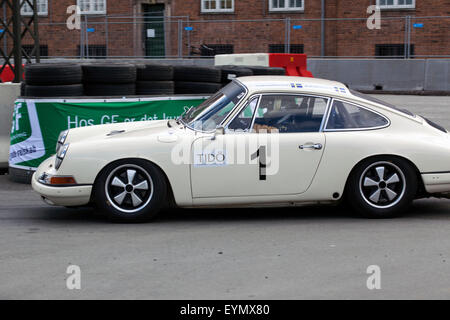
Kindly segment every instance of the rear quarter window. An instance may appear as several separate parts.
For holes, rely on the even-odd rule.
[[[353,104],[337,100],[334,100],[327,124],[326,130],[335,130],[358,129],[372,129],[386,126],[390,123],[384,116],[369,110]]]

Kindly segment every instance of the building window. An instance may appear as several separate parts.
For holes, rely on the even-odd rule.
[[[106,14],[106,0],[77,0],[77,4],[80,8],[81,15],[82,14]]]
[[[95,45],[83,46],[84,52],[82,52],[81,47],[79,44],[78,47],[79,57],[83,56],[86,58],[100,59],[108,57],[107,56],[107,50],[105,45]]]
[[[48,15],[48,0],[37,0],[37,11],[38,15]],[[29,0],[29,3],[26,1],[22,0],[21,3],[22,3],[21,12],[22,15],[33,15],[33,11],[31,5],[30,7],[30,2],[32,5],[33,1],[34,0]]]
[[[234,12],[234,0],[201,0],[201,12],[207,12],[205,13],[212,12]]]
[[[269,53],[286,53],[285,50],[285,45],[283,44],[269,44]],[[302,44],[290,44],[290,52],[288,53],[299,54],[300,54],[304,53],[304,45]]]
[[[381,9],[408,9],[415,8],[415,0],[377,0],[377,4],[380,8]]]
[[[303,11],[304,9],[304,0],[269,0],[269,10],[272,11]]]
[[[375,47],[375,54],[376,58],[395,59],[409,57],[414,56],[414,44],[410,44],[410,51],[409,53],[405,52],[407,51],[404,44],[376,44]]]
[[[31,58],[35,58],[36,56],[34,53],[32,56],[32,51],[34,50],[35,46],[33,45],[22,45],[22,48],[25,53]],[[39,49],[40,58],[44,58],[48,57],[48,45],[41,45],[40,44]]]

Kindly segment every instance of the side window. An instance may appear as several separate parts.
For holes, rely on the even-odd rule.
[[[256,112],[253,130],[255,132],[268,132],[277,131],[281,133],[310,132],[319,132],[323,117],[326,111],[326,107],[328,102],[327,98],[297,95],[266,95],[263,96]]]
[[[384,126],[388,124],[388,120],[380,115],[368,110],[349,103],[339,101],[335,100],[332,107],[328,121],[326,129],[328,130],[351,129],[364,129],[380,127]]]
[[[240,114],[237,115],[229,125],[228,128],[231,130],[242,130],[244,131],[249,129],[252,123],[253,117],[253,115],[257,106],[260,97],[256,97],[251,100],[243,110]]]

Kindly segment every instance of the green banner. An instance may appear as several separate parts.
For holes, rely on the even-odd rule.
[[[99,100],[77,99],[71,100],[37,99],[31,100],[25,99],[16,101],[14,111],[11,132],[11,141],[9,163],[11,167],[35,169],[46,159],[55,153],[55,148],[60,132],[67,129],[104,124],[126,122],[174,119],[190,108],[198,105],[208,97],[201,96],[189,97],[173,97],[138,99],[121,99]]]

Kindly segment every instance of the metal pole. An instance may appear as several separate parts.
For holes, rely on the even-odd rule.
[[[188,52],[188,56],[192,55],[190,54],[191,48],[190,32],[191,31],[187,31],[187,40]],[[190,25],[189,18],[188,16],[187,21],[187,26],[189,26]]]
[[[85,26],[84,30],[85,34],[85,54],[87,59],[89,59],[89,42],[88,27],[88,18],[86,14],[85,17]]]
[[[22,79],[22,60],[21,31],[20,6],[20,2],[17,0],[13,0],[13,22],[14,44],[13,52],[14,56],[14,73],[15,77],[13,81],[15,83],[20,83]]]
[[[105,18],[105,39],[106,37],[105,41],[106,51],[106,56],[105,58],[109,57],[108,56],[109,40],[108,22],[108,18],[106,15]]]
[[[83,32],[84,28],[84,24],[82,20],[80,15],[80,40],[79,51],[80,59],[84,59],[84,34]],[[77,13],[78,15],[78,11],[77,9]]]
[[[182,46],[182,20],[178,20],[178,55],[181,59],[183,53]]]
[[[37,0],[33,0],[33,20],[34,28],[35,54],[35,59],[36,63],[40,63],[40,43],[39,39],[38,20],[38,13]]]
[[[138,52],[141,45],[141,43],[142,42],[138,41],[137,27],[136,10],[136,6],[133,6],[133,47],[133,56],[135,57],[139,55],[139,53]]]
[[[164,23],[164,43],[165,51],[164,49],[165,55],[166,58],[168,54],[169,56],[170,54],[170,45],[169,41],[170,37],[170,29],[171,31],[170,25],[167,20],[166,11],[164,14],[163,25]]]
[[[408,16],[405,16],[405,24],[404,43],[404,59],[407,59],[408,54],[407,53],[408,48],[407,50],[408,33]]]
[[[288,21],[286,17],[285,19],[285,31],[284,48],[284,53],[288,53],[288,48],[287,44],[288,40]]]
[[[291,33],[291,23],[290,18],[286,18],[288,19],[287,24],[287,51],[285,52],[290,53],[290,49]]]
[[[408,21],[409,19],[408,26],[408,49],[407,47],[408,51],[408,59],[412,58],[411,57],[411,52],[410,47],[411,49],[411,16],[408,16]]]
[[[3,37],[3,45],[4,49],[2,50],[6,53],[8,51],[7,40],[7,34],[5,29]],[[6,4],[7,3],[3,3],[3,20],[6,21],[7,21]]]
[[[321,3],[321,57],[324,57],[325,55],[325,0],[322,0]]]

